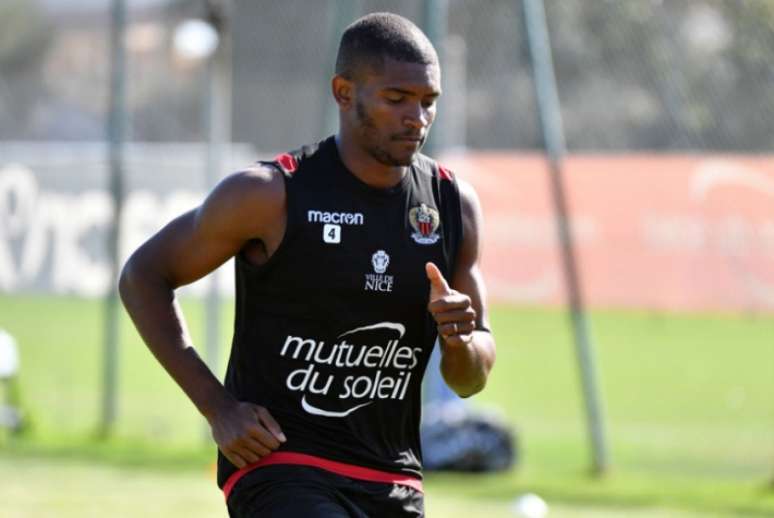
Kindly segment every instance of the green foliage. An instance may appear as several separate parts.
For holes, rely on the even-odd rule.
[[[40,107],[35,102],[45,95],[46,87],[42,79],[46,56],[55,38],[56,31],[44,17],[37,2],[28,0],[3,0],[0,4],[0,122],[0,138],[19,139],[23,135],[35,109]]]
[[[676,2],[598,0],[591,2],[580,0],[545,0],[569,148],[574,149],[602,148],[627,149],[717,149],[768,150],[774,146],[769,116],[774,110],[774,98],[769,87],[774,53],[774,9],[769,1],[688,0]]]
[[[5,0],[0,6],[0,68],[4,75],[10,75],[16,72],[21,68],[34,67],[41,59],[53,39],[51,28],[42,15],[36,2],[28,0]]]

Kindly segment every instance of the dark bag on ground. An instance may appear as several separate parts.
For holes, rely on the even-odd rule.
[[[517,445],[516,436],[502,420],[493,413],[474,409],[463,403],[445,403],[436,405],[427,405],[423,411],[423,418],[420,431],[421,435],[424,469],[428,471],[447,471],[484,472],[506,470],[517,462]]]

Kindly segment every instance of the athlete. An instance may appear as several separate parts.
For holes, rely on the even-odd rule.
[[[143,244],[126,263],[120,279],[121,298],[149,349],[209,422],[218,450],[218,478],[231,516],[254,517],[423,516],[419,431],[421,379],[436,338],[440,336],[442,376],[455,392],[465,398],[482,390],[495,358],[495,344],[487,323],[483,282],[478,268],[480,209],[474,190],[420,152],[434,119],[440,88],[440,67],[435,50],[424,34],[411,22],[394,14],[374,13],[357,20],[343,32],[331,89],[340,111],[340,128],[336,135],[224,178],[199,207],[178,217]],[[225,384],[221,383],[196,354],[173,290],[208,274],[233,256],[236,264],[236,320]]]

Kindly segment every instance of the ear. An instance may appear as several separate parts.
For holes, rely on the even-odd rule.
[[[341,109],[347,111],[354,103],[354,83],[340,75],[335,75],[332,80],[331,84],[332,92],[334,98]]]

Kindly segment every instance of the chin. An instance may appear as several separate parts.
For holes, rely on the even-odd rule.
[[[391,165],[398,166],[409,166],[413,163],[416,153],[413,153],[407,156],[399,156],[391,157]]]
[[[413,162],[416,152],[416,151],[409,153],[392,153],[380,148],[368,151],[369,153],[375,160],[384,165],[392,167],[403,166],[410,166]]]
[[[412,164],[416,156],[419,154],[421,147],[419,148],[412,148],[411,150],[401,149],[401,150],[391,154],[391,158],[395,163],[395,165],[408,166]]]

